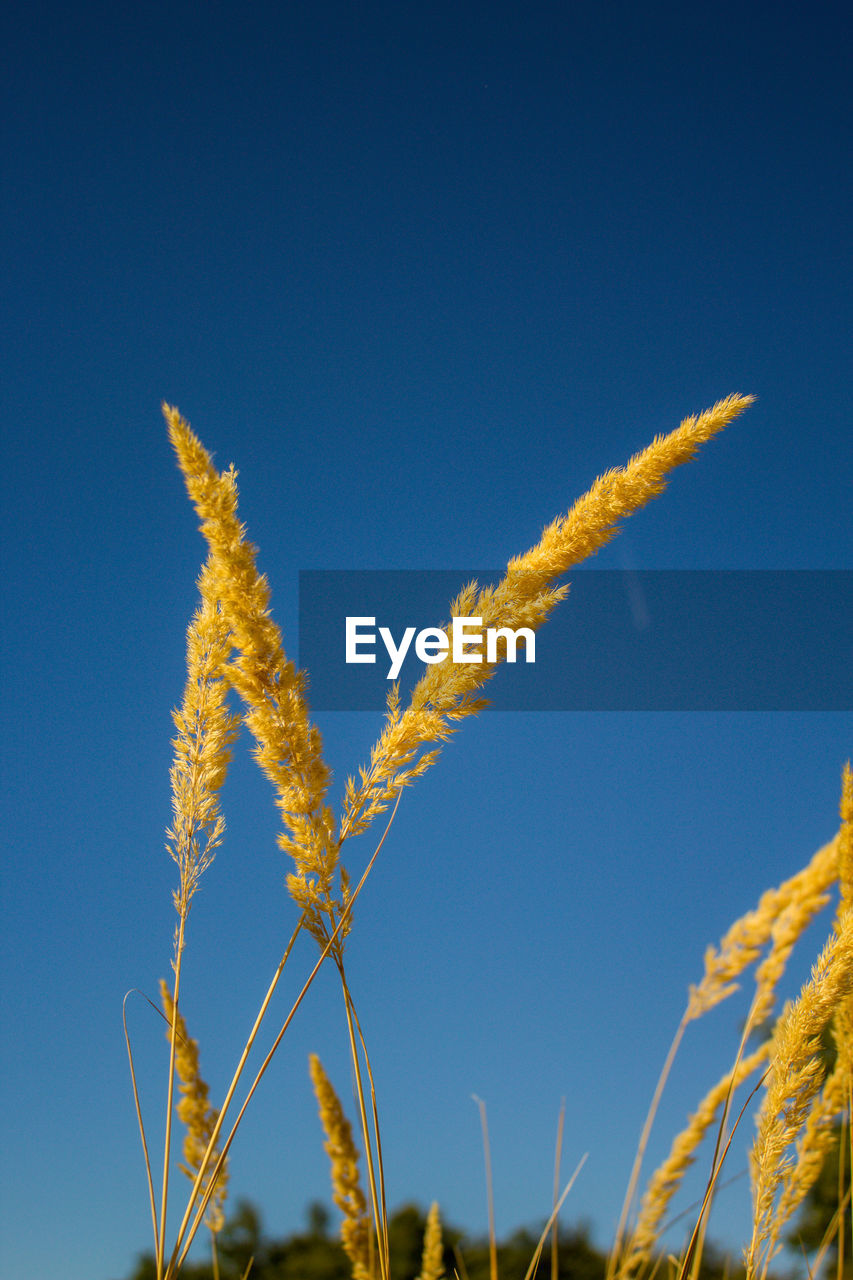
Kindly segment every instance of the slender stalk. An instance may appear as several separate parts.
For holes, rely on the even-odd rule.
[[[210,1183],[199,1204],[177,1261],[177,1269],[182,1265],[203,1218],[209,1200],[213,1192],[216,1180],[250,1101],[268,1067],[296,1012],[328,954],[336,936],[337,930],[327,944],[306,980],[272,1046],[259,1069],[228,1135],[213,1171]],[[184,1233],[182,1229],[176,1242],[172,1257],[166,1272],[165,1280],[169,1280],[175,1273],[173,1266]],[[189,1205],[185,1220],[189,1217],[192,1209]]]
[[[341,959],[336,959],[344,995],[351,1054],[356,1081],[356,1088],[365,1147],[365,1153],[370,1191],[379,1252],[380,1274],[386,1280],[390,1270],[390,1258],[384,1176],[375,1088],[365,1042],[346,980]],[[356,1028],[361,1043],[370,1082],[377,1166],[379,1175],[378,1188],[367,1119],[362,1076],[355,1036]]]
[[[558,1280],[558,1223],[556,1213],[559,1191],[562,1145],[565,1115],[565,1098],[562,1098],[558,1120],[555,1158],[553,1196],[555,1212],[552,1233],[551,1266],[551,1280]]]
[[[762,998],[762,991],[757,989],[744,1025],[735,1060],[730,1075],[729,1083],[717,1132],[711,1164],[711,1175],[691,1242],[691,1247],[697,1244],[694,1271],[698,1274],[704,1243],[705,1232],[718,1176],[733,1136],[748,1103],[769,1075],[769,1067],[751,1091],[742,1108],[722,1155],[720,1150],[723,1143],[738,1072],[748,1040],[754,1029],[756,1014],[767,1003]],[[701,1237],[697,1239],[699,1224],[705,1215]]]
[[[467,1269],[461,1252],[458,1244],[453,1244],[453,1253],[457,1264],[454,1273],[456,1280],[469,1280]]]
[[[560,1210],[564,1202],[587,1158],[587,1154],[584,1154],[554,1207],[550,1216],[544,1227],[536,1249],[525,1276],[525,1280],[531,1280],[537,1267],[548,1232],[556,1222]]]
[[[163,1170],[159,1236],[157,1241],[156,1264],[158,1280],[162,1280],[165,1249],[165,1233],[170,1155],[172,1113],[174,1093],[175,1065],[177,1029],[177,1016],[179,1005],[180,977],[186,915],[182,910],[179,919],[179,923],[174,967],[175,977],[173,1004],[173,1014],[170,1037],[170,1053],[168,1078]]]
[[[723,1164],[727,1156],[737,1128],[750,1102],[767,1078],[769,1068],[753,1087],[743,1104],[730,1134],[718,1159],[715,1151],[715,1159],[700,1210],[682,1266],[679,1273],[679,1280],[684,1280],[695,1253],[701,1230],[712,1200],[718,1177]],[[721,1131],[725,1120],[725,1116],[721,1122]]]
[[[346,1015],[352,1061],[356,1080],[356,1090],[365,1149],[365,1154],[372,1209],[377,1236],[380,1246],[378,1251],[379,1255],[380,1275],[383,1280],[388,1280],[388,1260],[386,1244],[387,1238],[384,1221],[380,1212],[376,1175],[367,1119],[361,1069],[356,1045],[351,1000],[341,971],[341,977],[344,988]]]
[[[156,1252],[159,1237],[155,1197],[148,1146],[142,1118],[141,1107],[127,1023],[126,1010],[127,999],[131,992],[127,992],[123,1001],[123,1025],[128,1055],[134,1101],[143,1149],[149,1195],[149,1200],[152,1220],[154,1244]]]
[[[479,1108],[483,1138],[488,1210],[490,1258],[490,1280],[498,1280],[497,1253],[494,1214],[494,1205],[491,1162],[487,1119],[485,1102],[475,1095],[471,1095]]]
[[[299,920],[276,970],[260,1008],[236,1068],[209,1142],[192,1187],[185,1212],[180,1225],[175,1250],[179,1247],[182,1238],[185,1231],[224,1122],[226,1112],[231,1103],[246,1063],[278,983],[296,940],[304,922],[304,916]],[[173,1253],[167,1275],[171,1274],[171,1267],[175,1257]]]
[[[615,1235],[613,1248],[608,1261],[606,1280],[612,1280],[621,1266],[623,1252],[625,1251],[625,1232],[628,1218],[634,1199],[644,1156],[659,1103],[676,1055],[690,1018],[685,1011],[677,1029],[659,1077],[640,1137]]]
[[[292,1006],[273,1044],[260,1067],[228,1135],[212,1174],[209,1185],[196,1211],[185,1242],[181,1246],[192,1211],[192,1204],[197,1195],[198,1188],[194,1187],[164,1279],[169,1280],[183,1263],[201,1222],[220,1170],[247,1107],[256,1089],[291,1022],[321,967],[334,945],[354,906],[373,867],[395,817],[400,798],[399,794],[383,834],[344,910],[333,933],[328,939],[321,953]],[[301,921],[295,932],[279,968],[281,970],[301,925]],[[259,1014],[253,1034],[257,1031],[261,1015]],[[212,1144],[218,1136],[218,1130],[212,1135]],[[246,1047],[244,1058],[249,1053]]]
[[[390,1249],[388,1235],[388,1220],[381,1138],[378,1117],[378,1108],[376,1090],[370,1060],[361,1026],[355,1006],[350,993],[350,1003],[355,1026],[358,1033],[370,1084],[374,1132],[377,1150],[377,1162],[379,1173],[379,1190],[385,1250],[390,1271]]]

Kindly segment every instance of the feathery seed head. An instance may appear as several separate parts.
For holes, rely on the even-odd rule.
[[[353,1280],[369,1280],[369,1242],[370,1230],[365,1199],[360,1186],[358,1164],[359,1154],[353,1140],[351,1127],[336,1093],[327,1076],[318,1056],[312,1053],[309,1059],[309,1069],[318,1105],[321,1122],[326,1136],[325,1149],[330,1159],[334,1202],[344,1215],[341,1227],[341,1240],[352,1267]]]
[[[839,835],[839,878],[840,896],[839,911],[853,908],[853,774],[849,760],[842,771],[842,789],[840,805],[841,828]]]
[[[185,1164],[180,1168],[192,1182],[201,1167],[218,1118],[218,1112],[210,1106],[208,1086],[200,1075],[198,1043],[189,1037],[183,1015],[175,1010],[172,992],[165,980],[161,980],[160,989],[163,1008],[168,1022],[167,1039],[171,1041],[171,1029],[174,1018],[176,1026],[176,1052],[175,1061],[180,1087],[181,1097],[177,1107],[178,1115],[186,1129],[183,1150]],[[227,1193],[227,1159],[217,1176],[216,1185],[205,1212],[205,1220],[214,1235],[224,1224],[224,1205]],[[202,1193],[206,1191],[210,1181],[209,1171],[215,1167],[218,1153],[215,1148],[212,1159],[208,1164],[208,1173],[202,1184]]]
[[[424,1235],[422,1265],[419,1280],[440,1280],[444,1274],[442,1230],[438,1203],[433,1202],[427,1216]]]
[[[476,584],[468,584],[454,605],[457,610],[464,604],[465,616],[483,617],[483,627],[538,628],[569,589],[552,585],[555,579],[607,543],[618,531],[618,521],[641,507],[665,489],[667,473],[693,458],[699,446],[724,428],[755,400],[752,396],[731,395],[699,415],[686,418],[674,432],[655,438],[650,446],[632,458],[625,467],[605,472],[566,514],[546,526],[539,543],[523,555],[510,559],[505,577],[496,587],[477,591]],[[423,748],[449,737],[461,720],[487,705],[477,694],[494,672],[496,666],[485,663],[469,666],[444,662],[431,665],[413,692],[410,706],[400,715],[398,702],[390,703],[384,729],[372,753],[370,769],[362,776],[361,785],[348,787],[338,842],[363,831],[378,814],[386,810],[400,788],[409,784],[436,760],[436,750],[421,755]]]
[[[333,932],[341,905],[333,897],[333,882],[340,855],[324,801],[331,776],[323,760],[320,733],[310,722],[304,694],[304,678],[285,656],[280,631],[269,613],[270,593],[267,580],[257,569],[255,548],[249,543],[237,513],[236,471],[217,472],[207,451],[175,408],[163,405],[170,437],[209,548],[212,582],[233,647],[233,657],[224,670],[225,678],[245,702],[245,720],[256,742],[254,756],[274,787],[285,830],[281,844],[296,862],[295,884],[300,888],[300,904],[308,909],[308,927],[325,944],[329,924]]]
[[[180,887],[173,897],[179,916],[184,920],[201,876],[210,863],[224,835],[224,821],[219,810],[218,793],[225,779],[232,746],[239,729],[239,718],[228,711],[225,685],[221,673],[230,649],[230,632],[215,594],[213,569],[209,560],[199,577],[200,604],[187,630],[187,678],[182,706],[172,713],[178,736],[172,742],[175,754],[170,773],[172,792],[173,822],[167,833],[170,851],[180,870]]]
[[[795,1181],[795,1161],[792,1146],[800,1138],[823,1078],[820,1038],[823,1031],[841,1004],[848,1007],[853,995],[853,911],[844,911],[797,1000],[788,1004],[776,1026],[771,1046],[771,1072],[757,1123],[758,1130],[751,1157],[754,1207],[753,1236],[746,1258],[748,1278],[755,1274],[762,1260],[765,1268],[794,1200],[789,1196],[776,1197],[782,1187]]]
[[[669,1154],[650,1179],[624,1261],[620,1267],[620,1276],[635,1275],[651,1257],[669,1206],[695,1156],[697,1150],[717,1118],[721,1107],[731,1093],[765,1062],[769,1051],[769,1044],[764,1044],[751,1055],[740,1060],[733,1072],[727,1072],[708,1092],[682,1132],[673,1141]]]
[[[753,1019],[756,1024],[765,1019],[772,1007],[775,988],[789,954],[793,935],[798,936],[828,901],[828,892],[838,875],[838,835],[816,852],[807,866],[774,889],[765,892],[754,909],[748,912],[731,926],[717,948],[709,947],[705,955],[703,980],[691,989],[686,1016],[690,1021],[701,1016],[737,989],[736,979],[759,957],[766,943],[774,937],[774,946],[757,974],[756,1010]]]

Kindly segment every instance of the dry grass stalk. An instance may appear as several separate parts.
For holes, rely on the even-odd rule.
[[[488,1212],[489,1247],[490,1267],[490,1280],[498,1280],[497,1249],[494,1208],[494,1200],[492,1178],[492,1164],[491,1159],[486,1105],[484,1101],[475,1095],[471,1095],[478,1107],[481,1121],[484,1155]]]
[[[587,1152],[581,1158],[573,1173],[561,1194],[543,1228],[523,1280],[532,1280],[536,1274],[543,1249],[549,1233],[556,1223],[563,1204],[566,1199],[587,1159]]]
[[[226,1158],[239,1126],[256,1090],[278,1049],[295,1015],[321,968],[348,922],[349,916],[371,872],[392,824],[397,808],[396,803],[382,837],[372,855],[356,887],[352,892],[334,933],[329,938],[295,999],[278,1033],[257,1072],[222,1147],[217,1164],[213,1170],[214,1178],[218,1171],[218,1163]],[[302,925],[300,918],[270,985],[242,1054],[221,1110],[219,1120],[212,1136],[212,1141],[218,1141],[218,1129],[232,1100],[248,1057],[271,999]],[[206,1200],[203,1195],[190,1226],[197,1187],[193,1193],[184,1215],[166,1274],[168,1280],[179,1270],[185,1260],[206,1208]]]
[[[396,805],[384,833],[348,902],[335,932],[330,936],[294,1001],[278,1033],[257,1072],[229,1132],[213,1170],[213,1178],[217,1176],[219,1163],[225,1159],[245,1113],[259,1084],[277,1051],[296,1013],[335,944],[339,933],[347,924],[348,916],[371,872],[394,817]],[[230,1104],[263,1018],[302,925],[300,918],[270,985],[240,1059],[212,1136],[212,1142],[218,1140],[218,1130],[227,1109]],[[185,1212],[166,1274],[166,1280],[170,1280],[183,1265],[206,1208],[206,1195],[202,1197],[190,1227],[196,1190],[194,1186],[193,1194]]]
[[[362,1133],[364,1139],[369,1188],[377,1241],[380,1273],[382,1280],[387,1280],[390,1273],[390,1258],[387,1209],[380,1131],[375,1083],[366,1044],[341,959],[335,956],[344,998],[351,1059],[354,1075],[356,1096]],[[373,1135],[376,1146],[375,1158],[370,1135],[361,1060],[363,1054],[370,1089]]]
[[[309,1061],[310,1073],[326,1138],[325,1149],[330,1159],[334,1202],[344,1215],[341,1227],[341,1241],[352,1267],[353,1280],[370,1280],[369,1253],[370,1228],[365,1198],[361,1190],[358,1167],[359,1154],[354,1144],[351,1128],[337,1095],[328,1078],[317,1055],[311,1054]]]
[[[747,1032],[767,1018],[773,1006],[775,991],[795,942],[829,898],[829,890],[838,875],[839,835],[816,852],[808,866],[776,888],[763,894],[756,908],[739,919],[727,932],[718,947],[706,950],[704,976],[699,984],[690,988],[688,1002],[664,1062],[640,1137],[608,1266],[608,1280],[629,1266],[634,1267],[647,1256],[664,1213],[714,1117],[702,1128],[702,1118],[708,1116],[709,1099],[725,1094],[724,1081],[732,1079],[731,1073],[714,1086],[672,1147],[668,1158],[651,1180],[631,1240],[625,1245],[626,1227],[639,1181],[640,1171],[657,1109],[675,1058],[689,1023],[702,1016],[738,990],[737,978],[758,959],[764,946],[771,941],[769,952],[756,972],[756,990],[747,1023]],[[735,1072],[733,1089],[746,1078],[740,1065]]]
[[[555,1153],[553,1189],[553,1209],[557,1208],[559,1194],[563,1135],[564,1130],[566,1105],[565,1098],[562,1098],[558,1119]],[[551,1280],[558,1280],[559,1270],[559,1227],[558,1220],[555,1214],[552,1230],[551,1247]]]
[[[661,1225],[674,1195],[687,1171],[694,1161],[696,1151],[718,1118],[721,1107],[741,1084],[768,1058],[769,1045],[765,1044],[749,1056],[739,1060],[734,1070],[726,1073],[709,1091],[684,1129],[675,1139],[667,1157],[651,1178],[643,1198],[639,1216],[624,1257],[619,1266],[619,1274],[625,1276],[636,1274],[650,1259],[661,1230]]]

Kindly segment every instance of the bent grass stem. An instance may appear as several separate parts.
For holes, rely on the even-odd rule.
[[[155,1248],[156,1249],[159,1235],[155,1197],[149,1153],[142,1115],[137,1082],[127,1022],[126,1008],[128,997],[135,988],[125,994],[122,1009],[123,1028],[128,1055],[134,1101],[143,1149],[147,1178]]]

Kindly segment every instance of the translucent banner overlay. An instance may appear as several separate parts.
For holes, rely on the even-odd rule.
[[[503,663],[482,691],[495,709],[505,711],[839,711],[853,708],[853,571],[657,571],[579,570],[568,577],[570,593],[535,634],[535,663],[525,661],[525,644],[519,641],[515,664]],[[379,633],[386,627],[392,648],[400,649],[407,628],[414,628],[398,678],[403,699],[427,668],[416,655],[417,633],[450,623],[450,603],[473,578],[482,586],[499,582],[504,571],[302,571],[299,586],[299,664],[309,677],[308,699],[312,710],[382,710],[391,684],[392,653]],[[364,620],[348,625],[359,641],[349,653],[375,656],[375,662],[347,663],[347,618]],[[437,652],[435,635],[422,640],[426,652]]]

